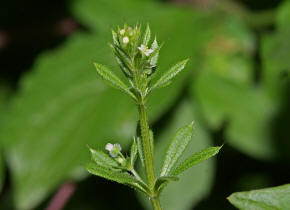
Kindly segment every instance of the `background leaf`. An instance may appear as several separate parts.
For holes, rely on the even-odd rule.
[[[9,85],[3,82],[1,82],[0,85],[0,128],[4,122],[4,119],[7,112],[10,93],[11,91]],[[5,176],[4,165],[4,156],[3,151],[4,145],[2,139],[0,139],[0,193],[2,189]],[[1,133],[1,129],[0,131]]]
[[[290,209],[290,184],[286,185],[284,185],[276,187],[257,190],[253,190],[248,192],[241,192],[235,193],[230,196],[229,196],[228,200],[236,207],[243,210],[271,210],[286,209],[284,210]]]
[[[254,69],[251,54],[254,46],[253,37],[245,25],[239,21],[233,18],[224,22],[228,17],[224,17],[224,19],[218,19],[215,26],[218,33],[212,37],[205,49],[205,58],[202,63],[196,79],[192,84],[192,94],[197,100],[205,117],[207,124],[213,129],[217,130],[225,126],[225,135],[229,144],[250,156],[261,159],[270,159],[276,156],[276,152],[271,137],[271,130],[270,128],[272,119],[275,114],[275,104],[268,96],[262,85],[255,84],[254,79]]]

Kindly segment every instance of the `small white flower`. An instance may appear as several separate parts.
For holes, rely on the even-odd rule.
[[[129,42],[129,39],[126,35],[123,39],[123,43],[126,44]]]
[[[125,29],[121,29],[120,31],[120,35],[124,35],[125,33]]]
[[[105,147],[106,150],[109,151],[110,155],[113,157],[117,157],[119,153],[120,153],[122,149],[120,145],[121,144],[114,144],[108,143]]]
[[[107,145],[106,143],[105,149],[110,152],[110,150],[111,152],[114,147],[114,145],[110,143],[108,143]]]
[[[139,50],[148,57],[153,51],[153,50],[142,44],[140,47],[138,47]]]

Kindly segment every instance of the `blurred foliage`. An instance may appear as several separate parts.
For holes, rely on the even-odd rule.
[[[289,113],[290,97],[289,92],[290,50],[290,2],[286,1],[279,6],[274,29],[259,32],[261,36],[261,46],[257,44],[258,40],[254,30],[239,18],[213,7],[205,11],[189,7],[152,1],[132,0],[97,0],[76,0],[69,2],[73,16],[86,28],[69,37],[62,46],[40,55],[29,72],[21,78],[18,90],[9,103],[5,84],[0,86],[0,160],[3,149],[11,178],[12,191],[7,192],[12,193],[15,209],[32,209],[38,206],[66,180],[82,181],[87,175],[83,165],[89,158],[86,145],[102,149],[108,140],[120,143],[126,148],[132,140],[136,127],[136,111],[126,95],[108,87],[98,78],[92,65],[93,61],[104,63],[114,69],[116,74],[122,77],[107,43],[111,40],[110,29],[125,22],[133,24],[138,21],[144,24],[148,22],[160,41],[166,41],[160,55],[160,74],[178,60],[189,57],[190,61],[186,71],[181,74],[173,85],[155,92],[149,102],[148,111],[157,141],[155,149],[156,165],[160,165],[162,155],[166,149],[165,145],[177,128],[195,120],[196,126],[192,144],[187,148],[188,154],[213,144],[211,137],[212,132],[224,131],[222,138],[226,143],[224,147],[233,147],[238,151],[260,161],[276,161],[283,157],[285,162],[289,161]],[[209,160],[187,171],[179,182],[171,183],[161,198],[165,209],[189,209],[207,196],[211,191],[215,174],[215,161]],[[0,161],[0,183],[3,182],[3,161]],[[261,61],[257,61],[256,54],[261,55]],[[141,198],[141,203],[147,208],[146,202]],[[101,193],[101,189],[94,189],[97,193]],[[157,133],[162,128],[162,134]]]
[[[247,192],[241,192],[232,194],[229,198],[228,198],[231,203],[239,209],[246,210],[251,210],[280,209],[285,209],[285,210],[289,209],[290,203],[290,199],[289,195],[290,191],[290,185],[288,184],[282,186],[264,189],[259,190],[255,190]]]
[[[11,91],[9,85],[4,82],[0,82],[0,126],[2,126],[4,122],[4,118],[6,113],[5,110],[7,109],[8,105],[9,95],[10,97]],[[0,193],[2,189],[5,176],[4,168],[4,162],[3,155],[4,157],[3,151],[4,145],[1,139],[0,140]]]

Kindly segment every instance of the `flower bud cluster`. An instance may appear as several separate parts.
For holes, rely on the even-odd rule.
[[[160,48],[158,45],[156,38],[152,41],[151,38],[151,34],[149,26],[146,27],[145,33],[141,33],[141,25],[137,25],[133,27],[131,27],[125,24],[123,28],[118,27],[116,31],[112,31],[113,38],[113,42],[111,46],[115,55],[115,57],[121,69],[125,75],[129,80],[135,95],[140,98],[144,98],[146,94],[151,78],[156,69],[158,57],[159,52]]]

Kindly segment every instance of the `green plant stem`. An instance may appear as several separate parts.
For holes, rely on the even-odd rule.
[[[155,177],[154,172],[154,166],[153,161],[151,144],[150,139],[149,127],[147,117],[145,105],[143,103],[138,105],[140,118],[140,122],[141,132],[143,151],[145,160],[145,168],[148,184],[148,186],[152,194],[151,200],[153,207],[154,210],[161,210],[161,206],[160,204],[159,197],[155,197],[154,192]]]
[[[154,170],[152,153],[151,148],[150,138],[149,129],[147,118],[146,109],[144,104],[140,104],[139,107],[140,124],[141,130],[142,144],[144,153],[145,165],[146,174],[149,188],[150,188],[152,191],[154,186],[155,180]]]
[[[152,205],[154,209],[155,210],[162,210],[162,209],[159,198],[155,198],[151,200]]]

